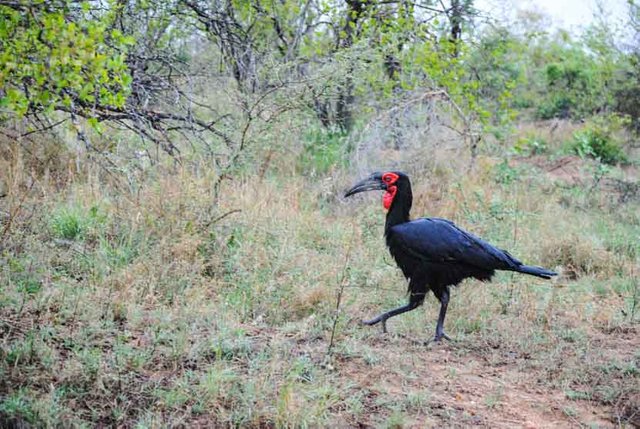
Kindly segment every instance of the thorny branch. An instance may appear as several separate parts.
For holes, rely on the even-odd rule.
[[[327,350],[326,356],[330,358],[333,349],[336,330],[339,317],[340,313],[340,308],[343,294],[344,290],[347,285],[349,277],[349,265],[351,257],[352,246],[349,246],[346,253],[345,258],[344,266],[343,267],[336,298],[336,305],[333,323],[330,337],[330,341]],[[353,229],[355,233],[355,223]]]
[[[462,108],[452,98],[447,91],[441,89],[439,90],[426,91],[412,98],[403,103],[398,103],[385,111],[370,121],[364,129],[366,133],[375,124],[379,124],[384,121],[389,122],[400,112],[414,105],[422,104],[427,102],[444,101],[446,105],[451,106],[462,123],[462,129],[453,126],[443,122],[438,124],[455,132],[463,138],[465,142],[465,146],[469,148],[471,155],[470,169],[474,164],[477,153],[477,146],[480,141],[481,136],[480,132],[474,129],[477,125],[473,118],[466,114]],[[358,147],[358,152],[365,149],[361,147]]]

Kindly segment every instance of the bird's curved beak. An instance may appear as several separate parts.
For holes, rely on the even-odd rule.
[[[370,177],[361,181],[356,184],[345,193],[345,198],[361,192],[376,190],[387,190],[387,185],[379,178],[374,177]]]

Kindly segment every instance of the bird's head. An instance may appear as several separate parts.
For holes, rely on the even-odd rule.
[[[407,175],[398,171],[388,171],[384,172],[377,172],[373,173],[368,177],[357,183],[345,193],[345,198],[361,192],[377,190],[382,190],[386,191],[383,196],[383,205],[385,209],[389,210],[399,191],[408,191],[410,194],[410,182]]]

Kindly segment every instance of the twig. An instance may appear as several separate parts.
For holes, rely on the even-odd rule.
[[[228,216],[232,214],[241,212],[243,210],[239,209],[234,209],[225,213],[206,223],[203,227],[203,229],[205,229],[211,225],[216,223],[220,221]]]
[[[345,260],[337,293],[336,301],[336,305],[333,323],[331,333],[330,340],[327,351],[326,356],[330,357],[332,352],[340,311],[341,302],[345,287],[348,280],[349,264],[351,255],[352,245],[350,245],[347,250],[345,257]],[[355,223],[353,229],[355,233]]]
[[[640,299],[640,283],[636,276],[635,266],[632,266],[631,270],[631,278],[634,285],[632,298],[632,302],[630,314],[630,320],[632,324],[634,322],[636,313]]]
[[[403,290],[399,288],[386,288],[378,287],[372,288],[368,286],[354,285],[347,285],[349,286],[345,286],[345,289],[355,288],[366,289],[370,291],[372,290],[379,291],[383,291],[398,292]]]
[[[3,242],[12,225],[13,221],[19,214],[27,197],[30,193],[36,180],[32,180],[28,189],[24,193],[19,201],[17,206],[13,213],[11,213],[7,223],[3,229],[1,236],[0,234],[0,238]]]
[[[371,128],[373,124],[379,124],[384,121],[388,121],[393,118],[394,114],[399,111],[406,109],[413,105],[418,105],[430,102],[441,101],[450,106],[462,122],[462,130],[458,129],[441,121],[440,125],[452,130],[463,137],[465,146],[468,147],[471,155],[469,170],[473,168],[477,154],[477,148],[481,138],[480,133],[474,129],[474,125],[473,118],[466,115],[462,109],[449,94],[445,89],[438,89],[425,92],[413,97],[402,103],[396,105],[373,118],[364,128],[361,132],[366,132]],[[356,149],[357,152],[365,151],[361,144]]]
[[[518,226],[519,204],[519,197],[518,199],[519,194],[518,190],[519,186],[516,184],[516,196],[513,225],[513,247],[515,248],[518,238]],[[510,286],[508,308],[513,303],[514,287],[514,282],[515,272],[511,272]]]

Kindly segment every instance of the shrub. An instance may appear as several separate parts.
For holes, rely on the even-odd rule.
[[[545,100],[538,108],[537,115],[540,119],[567,118],[571,116],[571,111],[576,103],[566,95],[561,94],[555,96],[550,100]]]
[[[299,164],[303,172],[311,175],[318,174],[326,174],[335,167],[344,166],[347,157],[345,156],[349,149],[347,142],[347,135],[341,131],[337,130],[315,130],[308,133],[306,137]]]
[[[624,136],[624,129],[630,124],[630,117],[614,114],[595,116],[590,119],[585,128],[573,134],[573,139],[570,143],[570,150],[582,157],[592,157],[606,164],[611,164],[624,163],[628,161],[627,157],[622,147],[623,144],[620,137]]]
[[[494,177],[496,182],[501,184],[508,185],[518,180],[519,174],[517,169],[509,165],[508,160],[504,159],[501,163],[494,165]]]
[[[611,136],[601,130],[595,129],[587,129],[574,133],[571,148],[573,152],[582,157],[592,157],[599,160],[604,163],[609,164],[615,164],[627,161],[627,157],[618,142]]]
[[[622,77],[618,83],[614,94],[616,111],[621,114],[626,115],[630,118],[629,125],[635,132],[640,133],[640,103],[637,102],[640,97],[640,51],[633,54],[629,59],[630,63],[626,71],[621,72]]]
[[[514,150],[517,154],[524,155],[537,155],[541,154],[546,153],[548,148],[546,140],[539,136],[531,135],[518,139],[514,146]]]

